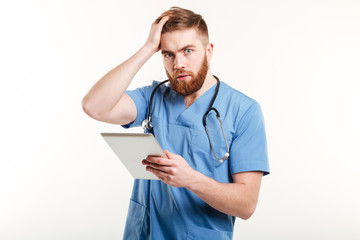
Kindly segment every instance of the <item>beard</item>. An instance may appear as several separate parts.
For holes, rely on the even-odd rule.
[[[208,70],[208,63],[205,55],[200,69],[196,75],[192,72],[190,71],[178,70],[174,72],[173,77],[171,76],[167,70],[166,71],[170,84],[171,88],[177,93],[181,95],[186,96],[190,95],[198,91],[202,86],[205,80]],[[176,79],[179,75],[183,74],[188,75],[192,78],[188,81],[179,81]]]

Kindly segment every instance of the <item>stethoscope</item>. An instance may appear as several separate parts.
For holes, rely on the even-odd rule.
[[[213,105],[216,99],[219,89],[220,85],[220,81],[215,75],[214,77],[216,78],[217,82],[216,90],[209,107],[203,117],[203,124],[205,128],[213,153],[215,156],[219,161],[221,163],[227,159],[228,159],[229,155],[229,148],[228,144],[220,117],[220,113],[219,112]],[[225,154],[222,158],[219,158],[216,154],[211,140],[207,125],[207,119],[206,121],[208,114],[212,111],[214,111],[219,122],[227,148],[227,152]],[[163,84],[169,81],[170,80],[165,80],[156,86],[151,95],[150,100],[148,115],[148,118],[146,119],[142,122],[142,126],[145,131],[150,131],[150,133],[153,129],[152,116],[152,104],[154,95],[157,89]]]

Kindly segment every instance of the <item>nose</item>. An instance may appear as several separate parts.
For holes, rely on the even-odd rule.
[[[179,70],[184,68],[184,62],[182,57],[181,54],[177,54],[176,56],[175,54],[174,63],[174,70]]]

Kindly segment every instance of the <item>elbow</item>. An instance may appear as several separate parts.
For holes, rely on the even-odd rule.
[[[94,106],[94,105],[90,99],[86,97],[84,97],[81,103],[83,111],[89,116],[92,118],[97,119],[98,119],[100,114],[97,112]]]
[[[254,212],[249,212],[247,213],[242,213],[241,215],[237,216],[243,220],[247,220],[252,216]]]
[[[86,97],[84,97],[81,103],[83,111],[88,115],[90,116],[92,111],[91,112],[91,108],[92,110],[90,102]]]
[[[236,216],[242,219],[243,220],[247,220],[254,214],[256,207],[257,206],[251,206],[244,210],[239,212],[240,213]]]

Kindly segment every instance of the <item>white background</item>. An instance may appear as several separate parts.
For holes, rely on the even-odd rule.
[[[82,111],[81,100],[93,84],[112,68],[133,54],[145,41],[151,24],[156,17],[173,5],[188,8],[203,15],[209,26],[210,38],[214,45],[214,56],[211,64],[212,72],[230,85],[260,102],[266,121],[271,175],[264,177],[257,210],[249,221],[237,220],[233,239],[360,239],[360,187],[358,174],[360,169],[359,139],[360,133],[359,87],[360,73],[360,2],[343,0],[279,1],[164,1],[119,1],[80,1],[1,1],[0,6],[0,122],[0,239],[122,239],[132,185],[132,178],[100,136],[101,131],[125,132],[121,127],[98,122],[90,118]],[[154,79],[166,79],[160,55],[156,54],[141,70],[133,81],[131,88],[148,84]]]

